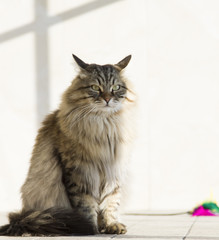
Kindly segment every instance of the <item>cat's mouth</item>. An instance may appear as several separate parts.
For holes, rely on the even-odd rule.
[[[100,101],[96,102],[97,106],[97,109],[101,110],[99,111],[114,112],[120,109],[121,107],[119,103],[114,101],[112,98],[111,100],[107,102],[105,101]]]
[[[113,101],[108,101],[110,102],[105,102],[105,106],[103,107],[108,108],[114,108],[115,107]]]
[[[109,104],[105,104],[105,105],[101,107],[102,111],[110,113],[114,113],[120,110],[121,109],[121,105],[120,104],[116,104],[113,103]]]

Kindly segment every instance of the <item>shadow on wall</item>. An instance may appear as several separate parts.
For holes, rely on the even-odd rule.
[[[81,15],[116,2],[120,1],[122,0],[98,0],[87,3],[83,5],[56,15],[54,16],[48,16],[47,12],[48,8],[48,0],[35,0],[34,3],[35,20],[32,22],[15,29],[13,29],[0,35],[0,43],[15,38],[32,31],[35,33],[35,58],[36,67],[35,65],[36,73],[36,98],[37,108],[36,106],[37,125],[39,126],[44,117],[49,111],[50,96],[49,85],[49,70],[48,47],[48,31],[49,27],[53,25],[61,22]]]

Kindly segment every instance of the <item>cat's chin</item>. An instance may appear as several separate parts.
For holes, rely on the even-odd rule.
[[[115,111],[113,107],[109,106],[107,106],[107,105],[103,107],[102,110],[108,112],[114,112]]]
[[[105,113],[112,114],[117,112],[122,108],[118,106],[104,106],[99,109],[99,110]]]
[[[102,112],[110,114],[118,112],[120,109],[121,111],[121,106],[122,108],[121,104],[120,104],[113,102],[108,103],[110,104],[100,103],[102,104],[97,104],[95,110],[95,111]]]

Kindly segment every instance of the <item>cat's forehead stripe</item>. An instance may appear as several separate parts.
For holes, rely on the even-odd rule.
[[[116,73],[114,68],[112,67],[114,66],[108,65],[105,65],[101,66],[97,66],[96,68],[97,76],[97,80],[101,80],[102,83],[111,82],[111,83],[115,81],[115,73]]]

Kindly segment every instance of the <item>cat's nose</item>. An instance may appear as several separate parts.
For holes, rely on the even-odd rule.
[[[104,99],[106,102],[108,104],[111,98],[109,97],[105,97]]]

